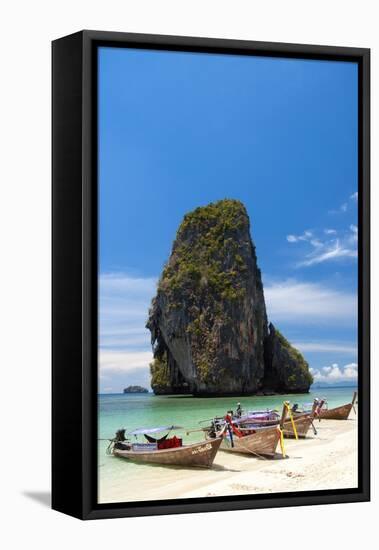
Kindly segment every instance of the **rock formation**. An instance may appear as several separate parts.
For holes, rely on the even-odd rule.
[[[131,393],[135,394],[136,393],[148,393],[148,389],[138,385],[131,385],[124,389],[123,392],[124,394]]]
[[[265,341],[265,371],[263,384],[266,389],[276,392],[293,393],[301,393],[308,392],[313,380],[309,370],[309,366],[299,351],[291,345],[277,329],[270,322],[269,329],[269,333]]]
[[[266,310],[261,275],[250,233],[249,217],[243,204],[239,201],[226,199],[197,209],[186,215],[177,233],[170,257],[159,280],[157,294],[152,303],[147,324],[151,332],[154,360],[151,365],[152,387],[155,393],[191,393],[197,395],[232,395],[253,394],[266,387],[281,391],[293,386],[294,390],[305,387],[305,377],[299,376],[305,363],[301,355],[290,346],[280,345],[278,332],[268,332]],[[284,357],[286,366],[282,373],[280,362]]]

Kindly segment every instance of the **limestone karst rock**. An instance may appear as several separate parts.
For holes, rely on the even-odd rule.
[[[226,199],[201,207],[186,215],[178,230],[171,254],[158,283],[157,294],[152,302],[147,327],[151,332],[154,360],[151,365],[152,387],[155,393],[191,393],[197,395],[232,395],[253,394],[264,388],[266,355],[272,349],[267,346],[269,335],[261,274],[257,264],[255,248],[250,235],[250,221],[244,205],[236,200]],[[271,373],[277,372],[277,362],[284,352],[278,353],[276,343],[274,355],[270,357]],[[291,364],[295,368],[294,358]]]
[[[290,393],[295,392],[303,393],[309,391],[309,387],[313,381],[308,364],[304,359],[300,352],[290,344],[271,322],[269,328],[269,333],[265,341],[265,374],[263,383],[265,387],[273,391],[286,392]]]

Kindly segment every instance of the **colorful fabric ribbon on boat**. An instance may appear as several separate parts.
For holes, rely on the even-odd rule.
[[[286,406],[289,417],[292,425],[296,441],[297,439],[298,441],[298,436],[296,428],[295,423],[292,412],[290,407],[290,403],[287,401],[283,404]]]

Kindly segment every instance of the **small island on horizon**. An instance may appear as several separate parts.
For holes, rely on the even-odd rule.
[[[131,393],[135,394],[140,393],[149,393],[148,389],[144,387],[137,385],[131,385],[125,388],[124,387],[123,393],[126,394]]]

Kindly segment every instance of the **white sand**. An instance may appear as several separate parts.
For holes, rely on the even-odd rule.
[[[275,460],[258,459],[248,455],[240,455],[219,451],[217,455],[212,469],[208,470],[155,467],[147,467],[142,464],[137,467],[146,469],[142,484],[140,479],[135,481],[122,475],[122,467],[118,467],[118,474],[112,482],[100,483],[99,502],[113,502],[215,496],[269,493],[312,490],[350,488],[357,487],[357,418],[352,414],[350,419],[346,421],[323,420],[315,423],[318,433],[315,437],[310,429],[308,438],[304,440],[285,440],[285,448],[288,458],[283,459],[279,454]]]

